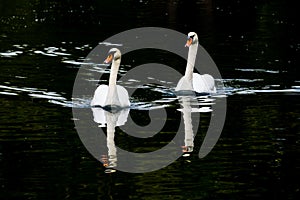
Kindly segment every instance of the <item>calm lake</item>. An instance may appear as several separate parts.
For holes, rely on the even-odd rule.
[[[0,1],[0,188],[0,199],[121,199],[153,200],[170,199],[220,199],[224,200],[253,199],[298,199],[300,195],[300,85],[299,57],[300,45],[299,14],[296,2],[280,0],[175,0],[161,1],[139,0],[113,0],[109,1],[91,0],[62,1],[52,0]],[[133,88],[137,91],[130,98],[132,106],[121,114],[105,113],[106,119],[116,120],[111,125],[115,130],[113,140],[97,140],[99,134],[106,131],[107,125],[101,123],[102,110],[90,107],[91,95],[78,99],[72,98],[74,82],[77,75],[83,75],[87,84],[108,84],[109,69],[103,70],[101,63],[92,63],[96,66],[80,74],[80,70],[88,62],[86,58],[94,48],[108,38],[121,32],[139,27],[162,27],[186,34],[191,31],[197,32],[200,43],[215,61],[222,78],[217,80],[225,86],[214,96],[204,96],[185,101],[173,93],[177,82],[167,82],[170,86],[162,84],[141,84],[138,77],[119,83],[129,90]],[[151,152],[170,144],[175,144],[178,152],[187,151],[166,166],[146,173],[130,173],[117,169],[123,156],[110,156],[116,147],[132,152],[140,153]],[[161,63],[172,67],[180,73],[184,73],[186,61],[164,51],[147,50],[135,51],[122,55],[119,78],[138,66],[147,63]],[[211,108],[226,99],[226,121],[217,142],[206,156],[199,158],[199,152],[215,112]],[[96,145],[101,144],[104,150],[95,155],[86,146],[76,127],[83,120],[73,115],[74,110],[84,114],[91,121],[81,129]],[[149,134],[153,130],[148,128],[148,133],[139,128],[152,123],[157,124],[164,123],[161,129],[150,137],[138,138],[139,134]],[[165,110],[165,114],[152,118],[149,114]],[[138,127],[137,133],[123,131],[128,127]],[[155,165],[155,159],[143,163],[144,167]],[[90,78],[97,73],[102,73],[101,81]],[[119,47],[115,44],[105,43],[107,48]],[[185,41],[175,41],[184,48]],[[170,156],[159,158],[163,161],[172,157],[170,152]],[[99,52],[104,58],[108,52]],[[116,122],[118,116],[124,120]],[[128,158],[127,163],[136,162]],[[185,125],[180,131],[179,124]],[[148,76],[150,81],[156,78]]]

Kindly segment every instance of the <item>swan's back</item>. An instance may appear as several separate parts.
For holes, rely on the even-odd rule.
[[[193,86],[194,90],[198,93],[216,93],[215,83],[214,79],[211,75],[207,74],[201,75],[197,73],[193,73]]]

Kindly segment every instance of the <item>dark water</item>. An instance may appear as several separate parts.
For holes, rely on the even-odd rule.
[[[300,191],[300,160],[299,156],[300,130],[300,95],[299,58],[300,45],[299,16],[296,5],[293,1],[271,0],[190,1],[145,1],[126,0],[100,1],[30,1],[0,1],[0,102],[0,199],[298,199]],[[201,123],[194,141],[194,150],[189,157],[181,157],[168,166],[154,172],[133,174],[119,171],[109,174],[104,172],[106,168],[87,151],[78,136],[73,120],[72,107],[86,107],[91,99],[72,100],[73,83],[80,65],[88,54],[98,43],[115,34],[129,29],[145,26],[153,26],[169,28],[185,33],[192,31],[198,32],[201,45],[208,51],[216,63],[223,78],[227,100],[227,114],[224,128],[217,144],[205,158],[199,159],[198,152],[209,123],[211,113],[201,113]],[[147,109],[167,104],[171,114],[168,118],[171,124],[177,124],[180,116],[178,101],[165,101],[171,97],[169,88],[160,88],[154,85],[142,88],[132,99],[135,107],[129,112],[138,125],[146,125],[149,121]],[[116,130],[116,144],[133,151],[152,151],[171,141],[174,134],[174,126],[169,125],[155,139],[143,140],[129,139]],[[142,53],[136,59],[130,54],[122,60],[121,73],[125,74],[131,67],[144,60],[169,59],[164,55],[156,54],[152,57]],[[173,66],[183,64],[179,62]]]

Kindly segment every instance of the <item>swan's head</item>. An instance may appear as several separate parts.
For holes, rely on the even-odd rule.
[[[194,44],[196,44],[198,41],[198,37],[196,33],[194,32],[189,32],[187,37],[187,41],[185,47],[189,47]]]
[[[107,58],[105,59],[104,63],[108,64],[112,62],[112,61],[116,61],[121,59],[121,54],[120,50],[116,48],[113,48],[109,50]]]

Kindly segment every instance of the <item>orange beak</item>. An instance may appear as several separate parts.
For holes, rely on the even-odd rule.
[[[185,46],[186,47],[190,47],[191,43],[192,45],[192,40],[194,39],[190,38],[189,38],[186,43]]]
[[[111,62],[113,57],[112,54],[109,54],[105,60],[104,63],[107,64]]]

